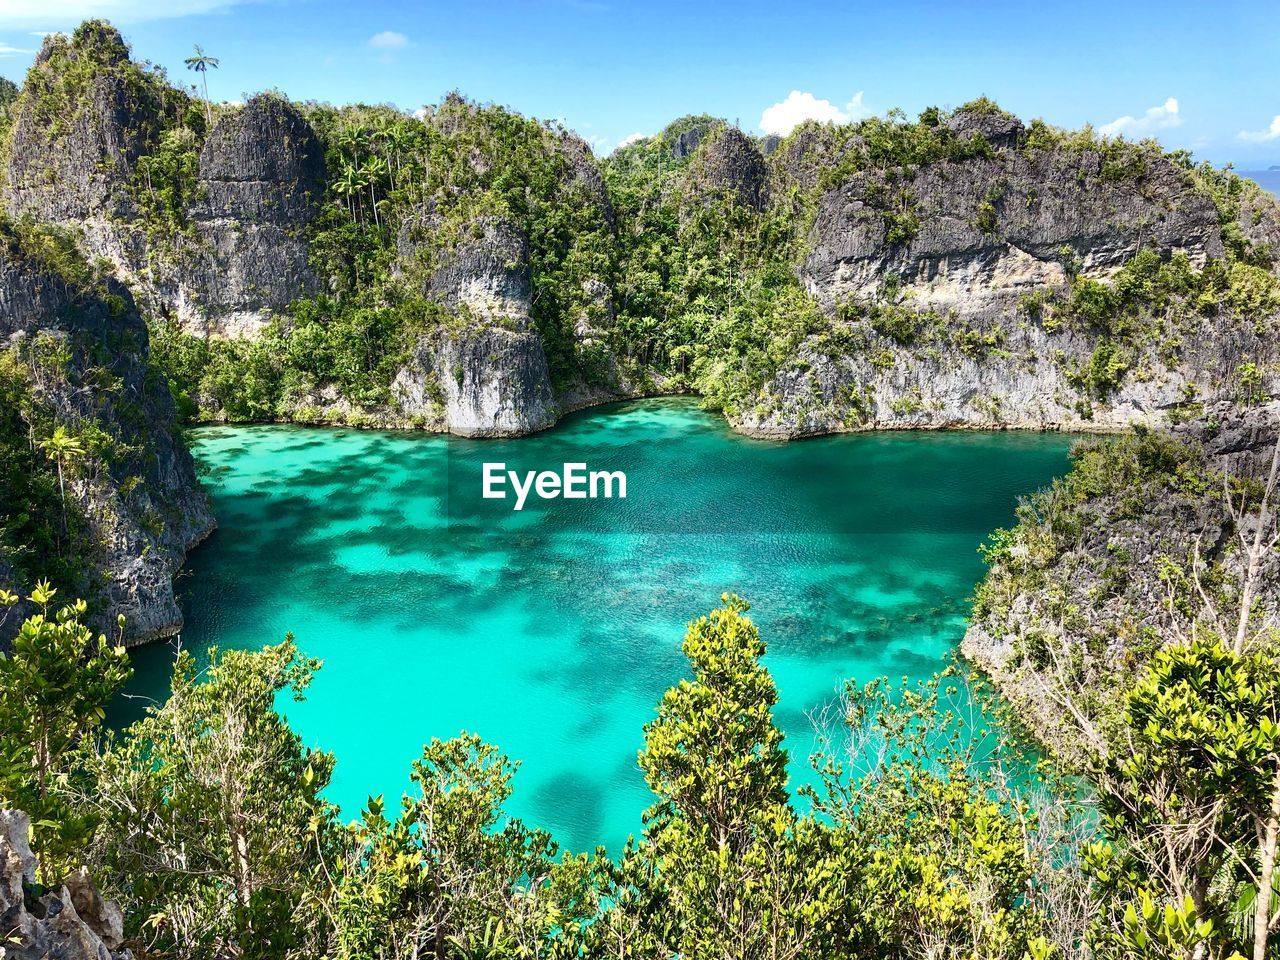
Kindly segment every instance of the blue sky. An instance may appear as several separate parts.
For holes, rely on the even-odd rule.
[[[1274,0],[1230,0],[1214,5],[1186,2],[958,2],[911,0],[795,2],[623,2],[619,0],[411,0],[0,0],[0,74],[20,82],[44,31],[68,30],[86,16],[105,16],[118,23],[138,57],[164,65],[179,82],[190,77],[181,64],[197,41],[223,63],[210,77],[210,96],[229,101],[271,87],[297,98],[420,106],[455,88],[476,99],[506,104],[530,116],[561,119],[606,152],[629,135],[654,133],[677,115],[702,111],[738,120],[745,130],[782,129],[808,115],[837,119],[879,114],[896,105],[913,114],[931,103],[948,107],[984,93],[1021,116],[1073,127],[1087,122],[1194,151],[1199,157],[1249,170],[1280,163],[1280,20]]]

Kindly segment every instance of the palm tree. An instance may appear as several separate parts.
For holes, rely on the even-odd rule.
[[[385,160],[377,156],[370,156],[360,168],[360,174],[365,178],[368,186],[375,219],[375,224],[380,226],[380,220],[377,209],[376,186],[379,180],[388,173],[388,166]]]
[[[341,197],[345,197],[351,217],[354,221],[356,217],[355,200],[362,192],[367,183],[362,175],[362,170],[347,162],[343,167],[338,177],[333,184],[333,191]]]
[[[199,73],[202,79],[206,109],[207,126],[210,131],[212,127],[211,106],[207,86],[207,69],[219,67],[219,60],[205,54],[200,45],[195,44],[195,54],[184,61],[188,68]]]
[[[352,126],[346,126],[339,130],[335,139],[339,148],[349,151],[348,162],[353,165],[358,163],[361,149],[365,143],[366,137],[364,131]]]
[[[64,464],[68,461],[84,455],[85,449],[79,440],[67,431],[66,426],[58,425],[52,436],[36,443],[40,450],[56,462],[63,512],[64,536],[67,530],[67,507],[65,491]]]

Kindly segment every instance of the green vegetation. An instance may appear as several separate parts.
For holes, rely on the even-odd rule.
[[[983,552],[992,569],[975,597],[974,620],[1011,648],[999,674],[1019,713],[1033,722],[1060,757],[1090,779],[1099,796],[1101,834],[1084,847],[1083,865],[1102,899],[1093,937],[1097,957],[1270,957],[1279,945],[1275,877],[1280,820],[1280,747],[1276,736],[1280,705],[1280,672],[1274,618],[1263,596],[1274,551],[1276,474],[1247,480],[1216,472],[1195,444],[1140,431],[1131,437],[1080,446],[1071,473],[1021,506],[1017,528],[997,532]],[[1222,547],[1208,546],[1206,530],[1222,530]],[[1140,551],[1149,556],[1147,570],[1134,567]],[[1189,530],[1175,517],[1197,517]]]
[[[7,655],[0,657],[0,804],[25,810],[40,827],[34,838],[34,848],[42,857],[42,882],[51,883],[77,864],[78,849],[94,831],[94,819],[72,799],[83,785],[84,773],[78,762],[79,752],[105,718],[105,708],[131,674],[124,646],[109,646],[104,636],[95,637],[80,621],[88,609],[83,600],[60,608],[52,605],[57,591],[46,580],[35,587],[29,599],[41,610],[22,624]],[[18,595],[0,590],[0,610],[17,604]]]
[[[83,589],[84,559],[74,545],[82,540],[83,519],[63,501],[56,467],[37,447],[36,437],[51,435],[52,416],[31,395],[28,370],[13,352],[0,352],[0,569],[8,566],[16,583],[34,583],[37,575],[46,575],[57,583]]]
[[[760,405],[762,389],[804,344],[821,349],[839,339],[798,276],[820,195],[831,188],[849,189],[881,223],[886,245],[907,247],[921,229],[917,176],[924,166],[996,157],[983,135],[957,135],[952,114],[932,107],[910,121],[901,111],[847,125],[803,124],[783,141],[745,192],[735,177],[756,175],[742,158],[717,159],[731,128],[716,118],[691,115],[597,163],[586,144],[555,126],[451,95],[421,117],[378,106],[296,105],[323,144],[327,176],[320,215],[307,230],[320,295],[285,308],[257,342],[197,341],[166,318],[152,318],[161,361],[187,418],[241,421],[334,418],[363,422],[398,422],[390,381],[422,337],[474,322],[464,311],[449,312],[431,299],[427,281],[487,216],[505,218],[528,238],[532,320],[543,341],[554,389],[692,390],[733,419]],[[1129,377],[1150,377],[1152,365],[1174,363],[1196,324],[1226,318],[1252,320],[1261,336],[1280,304],[1271,251],[1246,241],[1239,219],[1265,209],[1257,190],[1230,172],[1195,166],[1182,154],[1161,155],[1158,145],[1057,129],[1035,120],[1018,141],[1017,150],[1097,154],[1103,180],[1138,181],[1165,159],[1218,209],[1227,257],[1193,268],[1188,258],[1142,251],[1110,281],[1083,277],[1073,251],[1063,255],[1069,285],[1032,294],[1035,320],[1048,332],[1078,329],[1095,340],[1065,371],[1087,413],[1091,401],[1104,401]],[[197,161],[208,132],[225,111],[168,86],[162,73],[133,65],[113,28],[90,20],[70,38],[56,39],[48,62],[35,70],[19,102],[56,138],[82,109],[89,79],[106,75],[125,87],[136,128],[127,131],[139,154],[127,180],[155,258],[179,259],[199,196]],[[982,362],[1001,352],[1009,330],[909,331],[892,296],[858,309],[884,326],[875,330],[902,346],[931,347]],[[1004,180],[987,187],[974,212],[976,229],[994,239],[1011,203]],[[982,119],[1009,116],[986,97],[956,110]],[[217,61],[198,50],[187,63],[204,80]]]
[[[20,91],[18,86],[6,78],[0,77],[0,158],[7,154],[2,145],[7,142],[9,130],[12,124],[14,112],[13,106],[17,99]],[[0,183],[4,177],[0,174]]]
[[[101,285],[105,266],[84,260],[73,231],[22,223],[0,226],[5,257],[30,260],[71,289],[66,319],[100,319],[103,337],[33,337],[0,353],[0,567],[27,590],[0,590],[0,619],[30,613],[0,668],[0,802],[31,810],[48,883],[83,859],[105,890],[125,904],[133,947],[142,956],[405,958],[541,957],[838,958],[1262,960],[1280,948],[1275,872],[1280,850],[1280,676],[1273,628],[1259,599],[1275,485],[1222,476],[1195,446],[1147,432],[1078,447],[1071,473],[1019,507],[1017,529],[998,531],[983,551],[992,571],[974,595],[974,619],[1007,645],[1007,679],[1035,679],[1040,702],[1016,705],[1054,715],[1054,756],[1080,779],[1004,768],[1001,733],[971,726],[984,696],[949,674],[914,689],[851,683],[813,761],[820,784],[792,796],[765,644],[738,597],[690,624],[683,646],[691,674],[662,698],[637,760],[655,797],[642,834],[618,853],[562,851],[552,837],[505,814],[515,763],[472,734],[426,744],[399,804],[372,797],[356,823],[343,824],[323,798],[335,760],[303,743],[278,706],[304,694],[316,668],[293,644],[177,659],[170,698],[125,732],[102,734],[104,708],[129,673],[124,651],[86,628],[87,603],[55,608],[54,594],[93,596],[88,522],[68,490],[105,478],[127,499],[152,459],[145,422],[112,351],[145,368],[137,331],[116,330],[127,301]],[[420,338],[480,321],[431,299],[429,278],[498,217],[528,239],[532,322],[542,339],[555,386],[692,390],[732,417],[758,407],[761,388],[806,345],[892,371],[907,350],[980,362],[1008,356],[1005,330],[913,308],[900,278],[886,276],[881,296],[823,315],[798,275],[822,190],[847,189],[889,246],[909,246],[921,231],[918,168],[994,156],[983,136],[957,137],[940,109],[827,128],[804,124],[779,145],[763,176],[746,191],[711,160],[739,140],[722,121],[690,116],[596,164],[581,141],[552,125],[452,96],[420,118],[387,107],[298,105],[323,146],[328,180],[308,236],[320,294],[292,304],[252,340],[194,338],[167,317],[151,317],[151,352],[185,418],[245,421],[347,416],[356,423],[392,410],[391,381]],[[1086,409],[1211,325],[1236,320],[1266,338],[1280,303],[1273,251],[1247,240],[1240,223],[1260,200],[1239,178],[1172,156],[1175,174],[1214,200],[1226,256],[1200,263],[1143,249],[1105,281],[1085,276],[1075,250],[1061,251],[1066,284],[1023,297],[1024,323],[1079,335],[1087,350],[1061,362]],[[99,79],[117,84],[132,117],[128,190],[158,257],[181,248],[198,195],[198,155],[219,114],[134,63],[114,30],[95,20],[56,40],[17,100],[0,84],[0,135],[22,108],[53,143],[82,114]],[[1159,147],[1057,130],[1034,121],[1018,150],[1096,152],[1106,182],[1142,181]],[[1246,355],[1232,358],[1240,403],[1265,401],[1264,362]],[[1001,185],[977,200],[973,227],[995,238],[1008,202]],[[41,397],[68,382],[95,402],[94,415],[52,409]],[[868,384],[842,383],[838,399],[852,424],[871,408]],[[901,416],[926,408],[918,389],[891,404]],[[1206,556],[1191,521],[1230,549]],[[198,50],[188,64],[203,75],[218,63]],[[984,97],[963,108],[988,117],[1001,111]],[[974,401],[998,420],[1000,396]],[[1134,586],[1140,562],[1159,587]]]
[[[52,140],[68,130],[73,122],[94,102],[88,92],[95,83],[114,82],[121,88],[126,106],[137,125],[125,131],[129,143],[152,143],[161,129],[173,123],[183,115],[189,104],[186,94],[172,87],[160,68],[144,68],[129,59],[129,50],[114,27],[102,20],[89,20],[80,25],[71,36],[54,34],[46,40],[47,58],[29,73],[15,107],[31,115],[35,127]]]
[[[396,814],[377,796],[356,822],[343,826],[320,796],[333,771],[333,757],[305,746],[276,707],[282,693],[301,698],[318,664],[301,657],[291,639],[259,652],[215,652],[202,672],[185,653],[175,665],[172,696],[135,725],[105,740],[87,735],[127,670],[125,657],[79,625],[83,604],[29,619],[12,657],[0,662],[0,721],[15,752],[0,768],[0,802],[40,802],[59,819],[35,822],[36,844],[59,869],[70,863],[69,839],[107,894],[123,899],[133,949],[177,958],[254,957],[830,957],[1138,958],[1267,956],[1279,817],[1273,798],[1280,761],[1280,671],[1271,652],[1235,653],[1216,640],[1170,646],[1137,675],[1122,700],[1121,729],[1134,745],[1092,774],[1103,816],[1086,816],[1075,784],[1012,773],[990,730],[972,728],[974,690],[947,677],[906,689],[850,683],[813,759],[820,785],[802,790],[804,810],[787,793],[785,743],[772,717],[777,691],[762,661],[766,647],[740,599],[725,596],[724,605],[690,624],[684,645],[692,673],[663,697],[638,760],[655,797],[643,833],[617,855],[562,852],[550,837],[503,813],[515,765],[472,734],[427,744]]]
[[[1269,333],[1280,305],[1280,277],[1261,266],[1237,260],[1229,253],[1225,260],[1210,260],[1198,271],[1183,252],[1166,258],[1146,248],[1125,263],[1108,282],[1075,275],[1065,293],[1039,292],[1022,297],[1021,309],[1047,331],[1075,329],[1094,338],[1093,352],[1084,364],[1073,361],[1066,374],[1085,397],[1105,400],[1122,382],[1141,357],[1156,354],[1175,360],[1185,338],[1197,335],[1206,323],[1233,318],[1245,320],[1259,337]]]
[[[210,68],[216,69],[219,65],[219,60],[206,54],[198,43],[194,49],[194,55],[184,60],[186,66],[200,75],[204,94],[207,125],[210,130],[213,126],[211,106],[208,94],[207,76]]]

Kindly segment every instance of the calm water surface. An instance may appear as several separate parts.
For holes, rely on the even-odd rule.
[[[686,400],[659,400],[605,407],[573,416],[548,433],[512,441],[468,441],[434,436],[273,426],[201,429],[192,438],[221,526],[193,555],[180,582],[187,648],[256,648],[293,632],[304,651],[325,661],[305,703],[280,702],[307,742],[335,752],[339,764],[329,796],[353,817],[370,794],[399,795],[425,740],[473,730],[521,762],[509,811],[543,827],[572,849],[621,844],[651,800],[635,762],[643,731],[663,691],[686,673],[680,645],[684,624],[731,590],[746,597],[770,647],[766,660],[780,687],[779,719],[801,777],[813,739],[807,713],[832,700],[844,678],[925,677],[944,666],[963,633],[967,598],[983,571],[976,547],[993,528],[1011,523],[1017,500],[1065,471],[1070,438],[1059,435],[992,433],[854,435],[780,444],[746,441]],[[503,461],[512,469],[555,469],[572,460],[627,473],[626,500],[533,501],[517,514],[509,501],[480,500],[482,461]],[[136,651],[132,694],[163,697],[174,650],[162,644]],[[120,723],[142,703],[136,699],[117,712]]]

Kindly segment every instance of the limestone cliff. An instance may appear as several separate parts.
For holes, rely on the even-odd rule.
[[[428,422],[440,422],[449,432],[465,436],[497,436],[525,434],[550,426],[556,420],[548,369],[540,338],[531,326],[531,283],[527,241],[517,225],[503,218],[483,217],[466,226],[453,247],[437,257],[424,285],[425,291],[449,310],[453,320],[419,339],[410,359],[393,381],[393,392],[402,414]],[[431,216],[403,228],[399,251],[404,259],[413,260],[424,243],[438,251],[434,236],[442,225]]]
[[[1124,343],[1121,362],[1130,373],[1103,392],[1082,387],[1082,375],[1101,347],[1114,347],[1115,333],[1095,324],[1065,322],[1053,312],[1081,279],[1109,283],[1143,250],[1199,270],[1225,256],[1220,211],[1188,171],[1155,154],[1142,158],[1140,169],[1118,173],[1098,150],[1019,148],[1017,121],[996,117],[1001,129],[975,129],[978,120],[960,116],[954,127],[999,146],[984,156],[933,163],[908,171],[862,170],[821,192],[800,275],[831,324],[804,342],[735,420],[746,433],[780,438],[852,429],[1014,425],[1037,428],[1113,429],[1135,422],[1159,423],[1188,400],[1233,397],[1236,367],[1248,361],[1269,369],[1276,358],[1275,304],[1264,305],[1265,314],[1220,311],[1152,311],[1141,336]],[[1280,218],[1274,203],[1259,196],[1245,218],[1258,243],[1271,241]],[[806,177],[805,166],[793,157],[785,161]],[[886,331],[885,312],[899,322]]]
[[[243,106],[206,107],[133,61],[114,27],[93,20],[70,37],[49,37],[17,100],[6,174],[5,201],[12,216],[69,227],[86,257],[108,262],[156,329],[176,331],[168,373],[199,419],[337,421],[498,436],[541,429],[580,405],[669,390],[701,393],[742,433],[780,439],[856,429],[1006,427],[1112,430],[1185,418],[1207,403],[1277,395],[1280,209],[1268,194],[1159,148],[1025,123],[988,102],[844,125],[803,124],[788,136],[756,139],[720,119],[693,115],[600,161],[576,134],[454,95],[414,116],[389,108],[336,108],[258,95]]]
[[[1063,759],[1084,764],[1107,752],[1117,731],[1122,697],[1155,648],[1218,629],[1230,639],[1237,630],[1241,584],[1258,518],[1256,496],[1267,475],[1280,426],[1280,404],[1246,408],[1224,402],[1167,435],[1154,433],[1086,444],[1076,452],[1073,472],[1023,504],[1016,529],[997,533],[989,550],[990,571],[977,592],[973,618],[963,641],[962,653],[989,674],[1026,727]],[[1272,550],[1263,555],[1256,584],[1254,623],[1275,615],[1280,606],[1280,562]],[[1224,476],[1256,484],[1252,500],[1241,516],[1241,486],[1226,486]],[[1230,505],[1224,490],[1234,490]]]
[[[255,332],[293,300],[315,293],[317,281],[308,264],[307,228],[315,216],[325,179],[323,151],[312,129],[294,107],[278,97],[262,94],[241,108],[222,109],[212,129],[205,132],[202,112],[180,91],[130,59],[128,49],[115,27],[91,20],[69,37],[57,34],[47,37],[17,102],[5,187],[7,209],[13,218],[73,227],[87,256],[109,260],[151,313],[176,318],[185,328],[200,335],[239,336]],[[200,146],[194,178],[186,182],[183,136]]]
[[[37,862],[29,844],[31,824],[26,814],[15,810],[0,810],[0,936],[4,944],[4,956],[13,960],[41,960],[46,957],[64,960],[126,960],[133,955],[123,947],[123,915],[118,905],[104,899],[84,869],[76,871],[55,887],[42,890],[36,883]]]
[[[191,212],[195,237],[183,241],[177,279],[176,313],[181,324],[193,333],[238,336],[254,333],[293,300],[316,293],[317,280],[308,263],[307,228],[315,217],[324,188],[324,151],[310,126],[291,105],[277,96],[263,95],[251,99],[242,109],[221,117],[199,152],[199,198]]]
[[[6,228],[0,235],[0,349],[13,357],[24,375],[39,421],[29,427],[44,434],[61,425],[77,438],[84,453],[66,467],[67,498],[88,524],[82,542],[64,547],[82,552],[87,563],[85,583],[71,585],[91,603],[95,625],[113,631],[117,614],[126,616],[126,639],[136,642],[177,632],[183,620],[174,599],[172,579],[189,549],[214,526],[207,503],[197,484],[193,462],[178,433],[174,407],[167,383],[149,363],[148,331],[128,290],[115,279],[61,274]],[[16,628],[20,618],[10,617],[0,624],[0,637]],[[8,581],[3,586],[24,594],[32,583]]]

